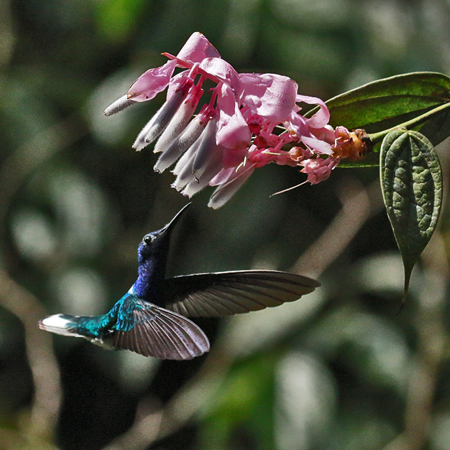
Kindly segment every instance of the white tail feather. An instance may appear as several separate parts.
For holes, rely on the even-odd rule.
[[[62,314],[58,314],[47,317],[39,322],[39,328],[46,331],[61,335],[75,337],[84,337],[71,330],[71,324],[73,327],[73,322],[66,316]]]

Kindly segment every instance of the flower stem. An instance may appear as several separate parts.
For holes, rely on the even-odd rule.
[[[372,144],[375,144],[382,141],[386,135],[390,132],[394,130],[405,128],[406,129],[411,129],[420,124],[430,119],[434,115],[436,115],[450,108],[450,102],[447,102],[415,118],[391,128],[382,131],[377,133],[368,134],[369,139],[371,140]]]

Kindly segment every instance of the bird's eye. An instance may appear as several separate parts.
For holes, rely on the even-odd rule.
[[[156,237],[152,235],[148,235],[143,238],[143,242],[145,245],[149,245],[155,238]]]

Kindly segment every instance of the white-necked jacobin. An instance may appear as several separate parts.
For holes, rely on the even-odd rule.
[[[107,314],[92,316],[77,316],[62,314],[53,315],[39,321],[39,327],[44,330],[62,335],[85,338],[96,344],[106,348],[127,349],[142,355],[163,359],[188,360],[209,351],[210,345],[208,339],[202,330],[193,322],[183,316],[206,317],[217,317],[253,311],[295,300],[319,287],[319,282],[309,278],[284,272],[267,270],[235,271],[186,275],[169,278],[165,278],[166,266],[169,249],[171,232],[181,215],[190,204],[186,204],[166,226],[159,230],[145,235],[138,248],[138,278],[129,291],[114,306]]]

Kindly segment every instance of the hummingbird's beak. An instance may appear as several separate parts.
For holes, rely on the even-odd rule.
[[[166,235],[169,236],[185,210],[192,204],[188,203],[181,209],[167,225],[160,230],[159,235],[161,237]]]

